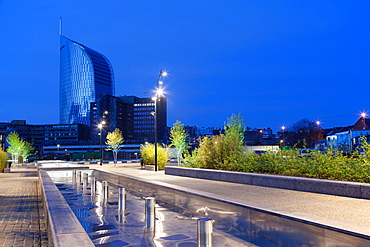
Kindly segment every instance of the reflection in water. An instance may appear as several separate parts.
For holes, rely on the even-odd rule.
[[[64,181],[57,185],[63,195],[94,244],[101,247],[110,246],[155,246],[159,247],[180,246],[189,247],[197,245],[196,226],[196,220],[198,217],[183,208],[160,201],[155,205],[156,213],[155,231],[145,231],[145,205],[143,195],[132,191],[126,190],[126,210],[118,210],[118,188],[113,186],[109,186],[109,198],[104,201],[103,191],[104,189],[101,181],[96,181],[95,186],[95,193],[91,193],[90,188],[87,186],[84,194],[80,185],[76,187],[79,183],[70,184]],[[225,233],[229,231],[229,226],[222,230],[224,233],[216,235],[215,246],[254,246],[242,239],[238,239]],[[211,212],[235,217],[235,213],[231,212],[212,209],[204,207],[197,212],[201,215],[207,214]],[[70,179],[71,183],[75,179]]]

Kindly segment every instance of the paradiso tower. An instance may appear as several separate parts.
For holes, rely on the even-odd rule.
[[[60,123],[65,124],[84,124],[90,126],[90,104],[97,101],[102,94],[114,95],[114,76],[112,66],[106,57],[100,53],[94,50],[65,37],[61,35],[60,38],[60,96],[59,100],[60,114]]]

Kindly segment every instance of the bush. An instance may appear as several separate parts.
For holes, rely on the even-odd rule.
[[[4,168],[8,167],[7,166],[8,155],[5,151],[1,150],[0,151],[0,172],[3,172]]]
[[[155,163],[155,148],[154,144],[150,144],[150,143],[140,147],[141,151],[141,154],[143,159],[144,165],[154,165]],[[157,162],[158,168],[159,170],[163,170],[167,162],[168,158],[167,150],[161,146],[159,144],[157,147]]]

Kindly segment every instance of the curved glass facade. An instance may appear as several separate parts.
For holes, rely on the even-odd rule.
[[[60,106],[60,123],[65,124],[74,124],[79,123],[87,125],[90,125],[90,104],[97,101],[101,94],[105,94],[114,95],[114,76],[112,66],[106,57],[98,52],[60,35]]]

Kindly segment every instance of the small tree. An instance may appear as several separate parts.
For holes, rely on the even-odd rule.
[[[21,149],[21,154],[20,154],[23,158],[23,160],[27,159],[30,156],[34,154],[34,148],[31,143],[30,143],[26,141],[24,141],[24,146],[22,150]]]
[[[188,135],[185,131],[184,126],[181,122],[177,120],[174,124],[170,131],[170,139],[172,143],[172,145],[176,148],[176,152],[178,165],[180,165],[180,157],[182,157],[182,153],[188,148],[188,143],[187,138],[188,140]]]
[[[114,162],[116,166],[118,152],[122,146],[121,144],[124,142],[124,138],[123,138],[121,130],[118,128],[117,128],[112,132],[108,132],[106,139],[107,138],[106,144],[110,147],[106,148],[107,151],[112,150],[114,157]]]
[[[19,158],[23,152],[23,150],[25,146],[26,145],[24,141],[20,139],[18,133],[16,132],[11,132],[7,137],[7,139],[6,139],[9,145],[9,146],[6,151],[12,155],[12,160],[17,164]]]
[[[193,166],[211,169],[221,169],[228,170],[236,164],[238,163],[243,154],[243,144],[245,127],[243,118],[239,113],[238,115],[232,114],[225,124],[224,128],[225,134],[218,135],[209,137],[207,136],[200,138],[199,148],[188,157],[188,163]]]

